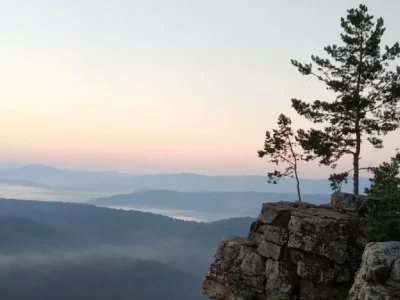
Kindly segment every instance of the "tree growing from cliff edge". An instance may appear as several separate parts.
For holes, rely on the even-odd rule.
[[[269,161],[277,165],[285,164],[286,168],[282,171],[277,170],[268,173],[268,182],[271,183],[276,184],[280,178],[285,177],[295,178],[297,191],[298,201],[301,202],[301,194],[299,176],[299,161],[307,161],[312,159],[312,155],[303,154],[303,151],[297,152],[299,146],[298,139],[291,126],[291,119],[281,113],[278,118],[278,129],[274,129],[271,131],[266,131],[264,145],[264,149],[258,151],[259,157],[269,156],[270,160]]]
[[[389,63],[400,57],[400,50],[399,43],[381,49],[381,40],[385,31],[383,18],[378,18],[374,23],[374,17],[368,14],[368,10],[365,5],[361,5],[356,9],[349,9],[346,18],[341,18],[341,26],[344,31],[341,35],[342,45],[334,45],[323,48],[330,58],[323,58],[312,55],[311,59],[313,63],[303,64],[295,60],[291,61],[301,74],[313,76],[326,85],[327,90],[333,91],[336,97],[332,102],[317,100],[310,104],[298,99],[292,99],[292,106],[298,114],[305,117],[315,124],[320,123],[327,125],[322,129],[299,130],[298,134],[300,144],[306,152],[312,153],[320,158],[320,163],[335,168],[338,160],[345,155],[351,155],[353,167],[350,171],[330,176],[336,186],[347,179],[348,175],[353,171],[353,194],[359,194],[359,179],[361,148],[363,142],[367,141],[375,148],[383,148],[383,142],[381,136],[395,130],[399,127],[400,73],[400,67],[391,66]]]

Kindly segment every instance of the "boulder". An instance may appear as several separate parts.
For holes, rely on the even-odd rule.
[[[258,219],[261,223],[275,226],[276,227],[281,227],[286,228],[291,216],[291,207],[289,202],[281,202],[277,203],[264,203],[262,206],[261,212],[258,217]]]
[[[348,193],[338,192],[339,191],[332,193],[331,200],[331,205],[336,209],[356,213],[360,208],[367,197],[364,195],[356,195]]]
[[[366,247],[362,257],[362,263],[358,271],[353,285],[349,293],[349,300],[391,300],[400,299],[400,247],[400,242],[382,242],[380,243],[369,243]]]

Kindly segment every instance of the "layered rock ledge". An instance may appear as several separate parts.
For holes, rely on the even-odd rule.
[[[400,242],[384,242],[382,243],[371,243],[367,245],[363,254],[361,266],[355,278],[354,284],[349,293],[349,300],[400,300]]]
[[[203,293],[216,300],[258,299],[263,300],[272,295],[283,293],[287,294],[290,299],[303,300],[324,300],[345,299],[354,277],[358,263],[354,264],[355,254],[361,255],[365,243],[357,237],[354,224],[355,215],[365,199],[344,194],[336,193],[332,195],[331,204],[318,206],[305,203],[280,202],[276,203],[263,203],[261,212],[256,220],[252,223],[248,236],[243,238],[229,237],[222,240],[219,245],[213,262],[203,284]]]

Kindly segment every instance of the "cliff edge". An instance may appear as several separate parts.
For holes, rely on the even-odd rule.
[[[215,254],[215,258],[203,283],[203,293],[213,299],[220,300],[248,300],[252,299],[265,300],[270,296],[283,293],[291,299],[302,300],[324,300],[345,299],[353,281],[360,262],[354,262],[356,258],[360,256],[365,246],[365,242],[359,238],[353,222],[366,199],[360,195],[356,197],[349,194],[333,193],[330,204],[318,206],[306,203],[279,202],[275,203],[263,203],[261,212],[258,217],[252,224],[247,237],[227,237],[221,241]]]

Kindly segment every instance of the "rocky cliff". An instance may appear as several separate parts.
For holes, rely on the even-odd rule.
[[[371,243],[367,245],[363,254],[361,266],[355,278],[354,284],[349,293],[349,300],[400,300],[400,242],[385,242],[383,243]]]
[[[270,296],[282,293],[288,295],[290,299],[305,300],[324,300],[345,299],[353,281],[356,269],[359,265],[355,258],[360,257],[365,244],[362,239],[358,239],[354,224],[355,217],[364,203],[365,198],[336,193],[332,195],[331,204],[319,206],[303,203],[280,202],[263,204],[261,212],[251,226],[248,236],[243,238],[229,237],[222,240],[219,245],[213,262],[203,284],[203,292],[212,299],[221,300],[257,299],[264,300]]]

